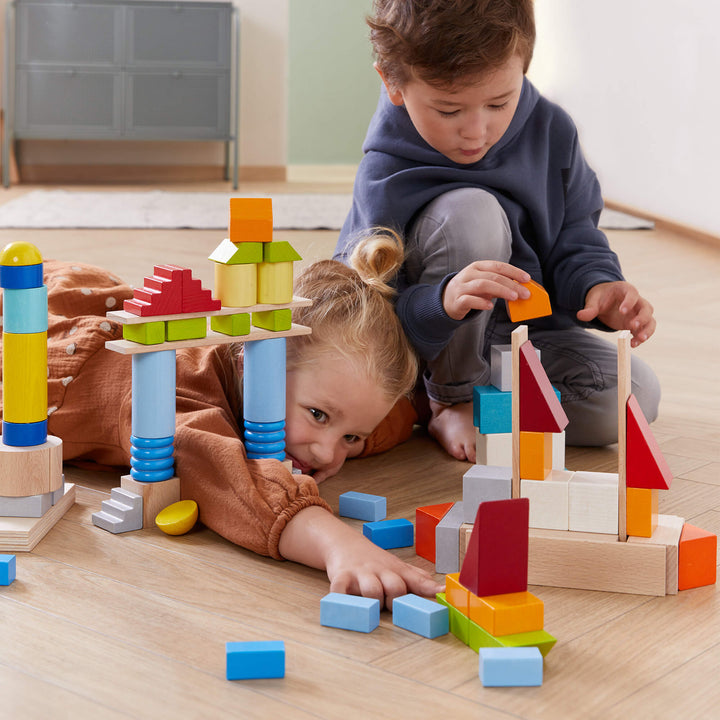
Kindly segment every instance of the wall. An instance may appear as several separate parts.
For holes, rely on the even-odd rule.
[[[720,94],[716,91],[720,52],[715,33],[720,23],[720,5],[714,0],[657,0],[653,2],[631,0],[535,0],[539,42],[530,75],[544,94],[563,105],[577,121],[585,154],[601,179],[605,197],[720,237],[720,213],[716,212],[717,168],[720,163],[720,133],[717,126],[720,115]]]

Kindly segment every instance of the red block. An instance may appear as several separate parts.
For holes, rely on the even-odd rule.
[[[529,498],[515,498],[516,499],[480,502],[459,579],[462,584],[477,596],[483,596],[527,591],[528,560]]]
[[[627,404],[626,487],[653,489],[669,489],[673,478],[672,473],[667,462],[664,457],[635,396],[630,394]]]
[[[563,431],[569,421],[545,372],[531,342],[527,340],[520,348],[520,431],[527,432],[546,432],[559,433]]]
[[[416,554],[433,563],[436,563],[436,527],[454,503],[450,502],[436,505],[421,507],[416,509],[415,539],[415,544]]]
[[[183,285],[182,308],[182,313],[203,312],[221,309],[221,304],[220,300],[213,299],[210,290],[203,288],[200,279],[190,278],[185,280]]]

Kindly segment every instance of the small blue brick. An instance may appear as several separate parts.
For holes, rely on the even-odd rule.
[[[396,519],[394,520],[384,520],[373,522],[368,522],[363,525],[363,534],[375,544],[384,549],[388,549],[413,546],[414,542],[414,526],[408,519]]]
[[[393,623],[397,626],[431,639],[449,633],[449,612],[448,607],[413,594],[407,594],[393,600],[392,610],[393,616]]]
[[[226,676],[228,680],[234,680],[268,678],[282,678],[285,674],[285,647],[283,641],[250,641],[246,642],[226,642]]]
[[[385,518],[387,513],[386,508],[386,498],[381,496],[352,491],[348,491],[339,496],[339,515],[345,517],[357,519],[365,521],[378,521]]]
[[[487,687],[505,687],[538,686],[542,685],[543,677],[543,662],[540,650],[536,647],[480,647],[479,652],[479,669],[478,673],[483,685]]]
[[[320,608],[320,623],[324,626],[368,633],[378,627],[380,616],[380,605],[379,600],[375,599],[339,593],[330,593],[321,599]]]
[[[6,586],[11,584],[15,580],[16,574],[16,559],[15,555],[9,554],[0,554],[0,586]]]
[[[475,386],[473,390],[473,422],[481,434],[506,433],[512,432],[512,393],[508,391],[501,391],[491,385]]]

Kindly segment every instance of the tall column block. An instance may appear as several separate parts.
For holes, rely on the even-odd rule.
[[[176,356],[175,349],[155,352],[132,355],[132,435],[141,438],[164,438],[175,434],[176,387]]]

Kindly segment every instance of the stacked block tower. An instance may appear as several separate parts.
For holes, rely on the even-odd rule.
[[[0,253],[0,285],[3,289],[3,417],[0,441],[0,548],[27,551],[32,549],[74,502],[74,486],[64,484],[62,461],[62,442],[59,438],[47,435],[47,340],[48,318],[47,288],[43,282],[43,264],[41,254],[32,244],[14,241]]]

